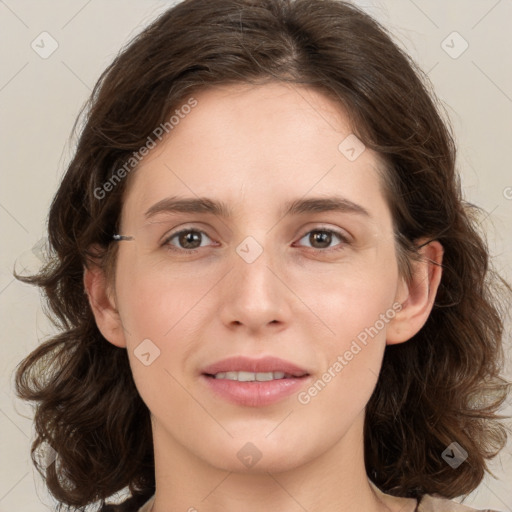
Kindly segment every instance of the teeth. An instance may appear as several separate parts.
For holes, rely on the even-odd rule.
[[[241,382],[264,381],[277,380],[287,378],[287,375],[283,372],[278,371],[274,372],[261,372],[233,371],[228,372],[220,372],[214,375],[214,378],[219,379],[235,380]]]

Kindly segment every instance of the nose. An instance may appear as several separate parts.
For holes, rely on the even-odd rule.
[[[249,333],[258,335],[270,329],[274,332],[284,329],[289,322],[291,317],[293,295],[286,283],[286,277],[281,270],[282,266],[270,255],[271,251],[265,249],[251,262],[251,251],[261,251],[254,243],[238,248],[239,252],[233,253],[233,264],[232,269],[225,278],[220,299],[220,318],[224,325],[232,330],[245,330]],[[249,250],[244,253],[244,248]]]

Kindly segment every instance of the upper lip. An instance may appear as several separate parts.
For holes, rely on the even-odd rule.
[[[278,358],[269,356],[258,358],[251,358],[243,356],[235,356],[218,361],[203,368],[202,374],[213,375],[223,372],[236,371],[243,371],[257,373],[282,372],[298,378],[309,374],[306,370],[288,361]]]

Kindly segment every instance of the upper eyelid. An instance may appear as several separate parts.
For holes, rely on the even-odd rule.
[[[200,232],[211,238],[211,237],[205,229],[192,225],[188,226],[189,225],[185,225],[175,230],[173,229],[168,232],[167,232],[159,239],[163,242],[164,242],[177,235],[183,232],[191,231],[195,231]]]

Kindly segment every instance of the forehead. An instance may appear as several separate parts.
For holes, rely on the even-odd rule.
[[[348,117],[341,105],[318,91],[294,84],[270,83],[257,86],[245,84],[216,86],[192,95],[198,104],[185,115],[181,115],[178,122],[169,133],[142,161],[130,177],[130,183],[125,195],[125,206],[123,216],[139,215],[153,204],[168,196],[213,197],[232,205],[234,211],[249,209],[254,213],[268,213],[270,204],[275,203],[277,208],[299,197],[338,194],[346,197],[354,203],[366,204],[384,219],[388,214],[381,189],[380,171],[382,163],[376,153],[362,146],[356,148],[358,152],[364,149],[356,159],[347,158],[344,141],[354,142]]]

